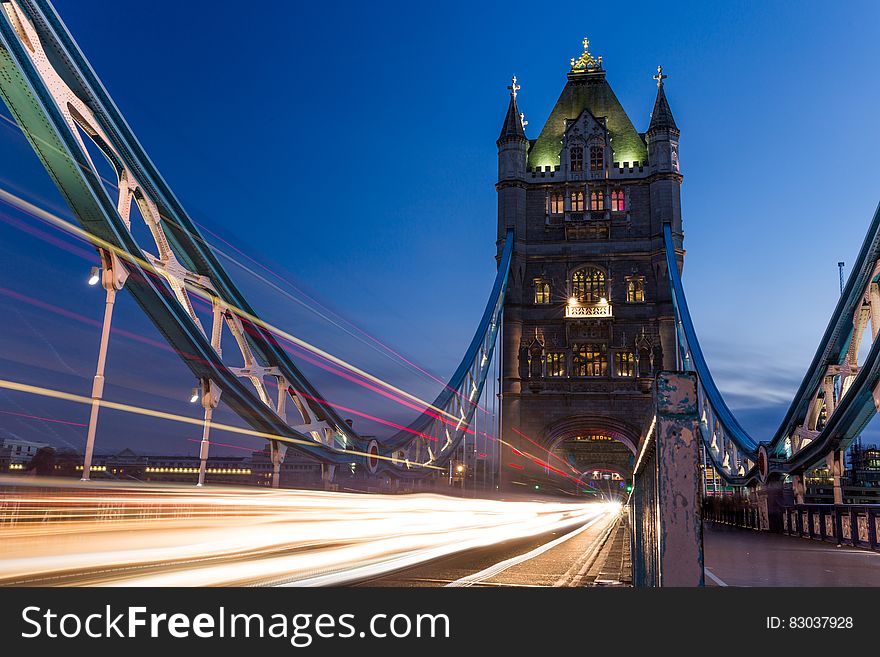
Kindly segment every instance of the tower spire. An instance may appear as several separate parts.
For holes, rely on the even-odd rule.
[[[521,88],[515,75],[512,78],[511,84],[507,88],[510,92],[510,98],[508,110],[506,115],[498,141],[500,142],[507,139],[516,138],[525,139],[524,127],[526,123],[517,106],[517,93]]]
[[[657,66],[657,74],[652,77],[657,83],[658,91],[651,117],[649,128],[649,132],[664,129],[678,130],[668,102],[665,94],[664,85],[664,80],[669,77],[664,74],[662,66]]]

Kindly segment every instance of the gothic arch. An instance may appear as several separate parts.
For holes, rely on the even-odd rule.
[[[541,434],[539,442],[551,451],[555,449],[564,441],[580,435],[593,433],[609,435],[617,441],[625,445],[633,455],[637,455],[640,436],[639,430],[631,425],[615,418],[604,416],[586,415],[573,415],[552,423],[545,427]]]

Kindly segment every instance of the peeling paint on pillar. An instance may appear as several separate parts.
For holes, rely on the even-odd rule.
[[[700,446],[697,405],[696,376],[689,372],[661,372],[657,377],[655,386],[656,414],[656,450],[659,557],[660,586],[704,586],[699,452]]]

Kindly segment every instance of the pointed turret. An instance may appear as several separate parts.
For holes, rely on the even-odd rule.
[[[658,66],[657,73],[654,78],[657,82],[658,89],[649,127],[646,135],[648,146],[649,162],[655,172],[670,172],[680,174],[678,151],[680,132],[673,117],[664,89],[664,80],[668,77],[663,72],[662,66]]]
[[[498,144],[508,139],[515,138],[525,139],[525,134],[522,116],[518,109],[516,100],[517,92],[521,87],[517,83],[517,77],[513,76],[511,85],[507,88],[511,90],[508,110],[498,140]]]
[[[664,81],[667,77],[663,72],[662,66],[658,66],[654,79],[657,83],[657,94],[647,135],[649,163],[652,176],[650,184],[652,212],[652,219],[656,231],[661,231],[664,223],[671,223],[674,236],[679,236],[682,230],[680,196],[680,185],[682,179],[679,160],[679,142],[680,132],[673,117],[664,89]]]
[[[509,105],[500,135],[497,141],[499,162],[499,181],[514,179],[521,179],[525,176],[528,144],[524,129],[525,121],[517,106],[517,93],[521,87],[517,83],[517,78],[513,75],[511,84],[508,88],[510,95]]]
[[[513,75],[511,85],[507,87],[510,92],[509,104],[500,135],[496,143],[498,148],[498,182],[496,186],[499,204],[499,250],[503,247],[503,239],[509,229],[514,229],[519,236],[525,233],[526,164],[529,143],[524,130],[526,123],[517,105],[517,93],[521,87],[517,83],[517,77]]]
[[[662,73],[662,66],[658,66],[658,74],[654,77],[658,82],[658,91],[653,111],[652,111],[650,124],[648,132],[664,129],[678,131],[673,115],[665,94],[663,80],[668,77]]]

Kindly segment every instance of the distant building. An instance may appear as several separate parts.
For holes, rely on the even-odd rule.
[[[96,480],[106,479],[124,481],[195,483],[198,478],[200,460],[198,456],[164,455],[142,455],[128,447],[113,455],[95,454],[91,467],[91,479]],[[273,469],[268,445],[263,449],[244,456],[210,456],[206,465],[206,483],[221,484],[271,486]],[[280,488],[323,488],[322,466],[320,462],[290,449],[280,468]],[[13,440],[6,444],[0,443],[0,473],[25,474],[28,463],[44,444]],[[354,465],[337,470],[337,481],[341,487],[358,490],[378,490],[384,483],[372,480],[364,470],[359,470]],[[52,470],[53,476],[81,478],[83,469],[83,455],[70,451],[63,451],[56,456]]]
[[[880,487],[880,448],[873,446],[863,447],[859,439],[853,445],[849,453],[850,461],[850,468],[847,472],[848,478],[853,485]]]
[[[11,448],[7,446],[0,445],[0,474],[4,474],[8,473],[11,460]]]
[[[850,465],[842,479],[843,504],[880,504],[880,448],[875,446],[863,447],[860,439],[856,439],[848,453]],[[823,466],[807,472],[804,479],[806,487],[805,492],[805,503],[833,504],[833,477],[827,467]]]
[[[0,444],[0,450],[7,453],[6,457],[0,456],[0,465],[5,461],[7,462],[2,472],[21,470],[26,466],[37,453],[40,449],[50,446],[46,443],[42,443],[13,438],[4,438]]]
[[[322,464],[316,460],[289,450],[280,468],[279,486],[283,488],[314,488],[322,485]],[[250,460],[253,473],[253,480],[257,485],[270,487],[272,482],[273,467],[268,443],[263,450],[253,452]]]
[[[200,460],[198,456],[150,456],[144,469],[143,480],[153,482],[168,482],[195,483],[198,478]],[[244,485],[253,483],[253,473],[249,457],[226,457],[218,456],[208,458],[206,465],[206,483],[220,483]]]

